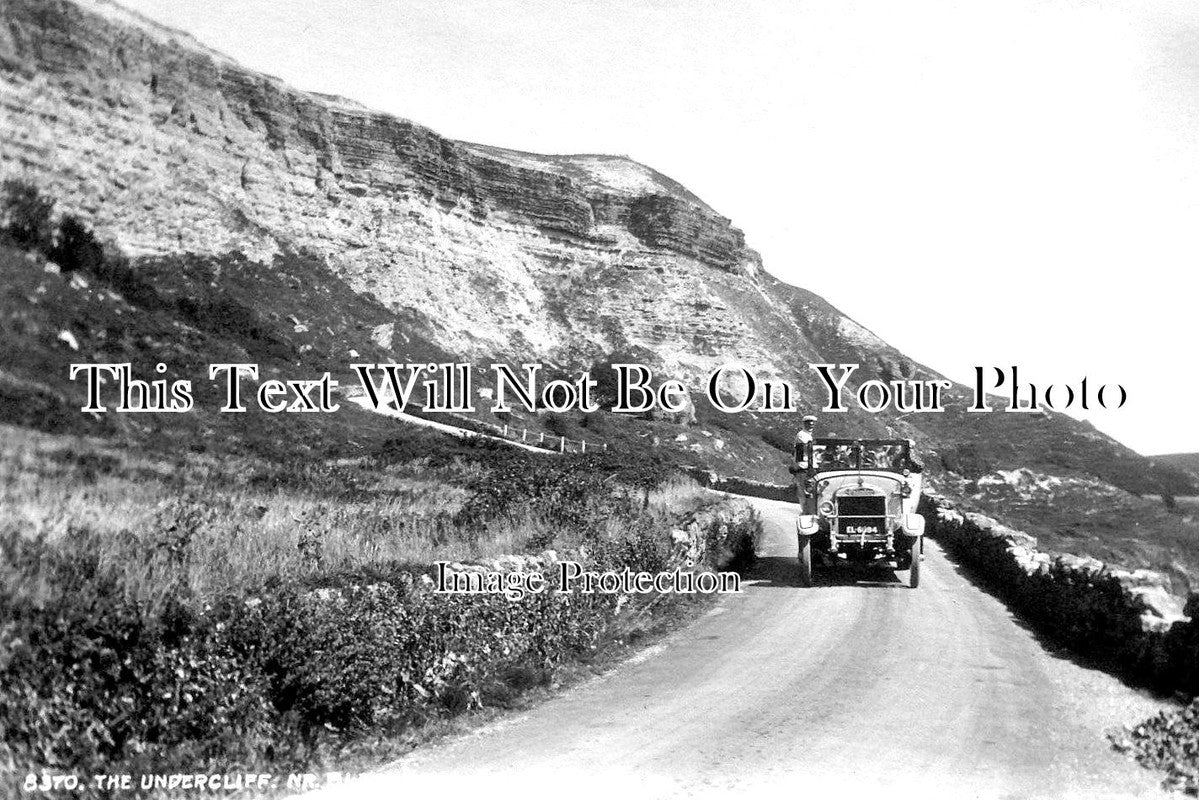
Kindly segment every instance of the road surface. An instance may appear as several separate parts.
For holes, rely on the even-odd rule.
[[[1140,721],[1165,706],[1109,677],[1051,654],[994,598],[971,585],[933,542],[927,542],[921,588],[907,589],[906,574],[878,569],[817,575],[817,585],[807,590],[795,586],[794,506],[755,499],[765,523],[762,566],[737,595],[725,595],[709,614],[628,662],[527,712],[420,750],[349,786],[329,787],[318,795],[331,798],[403,797],[685,797],[760,796],[823,797],[1164,797],[1156,776],[1109,749],[1102,733],[1106,727]]]

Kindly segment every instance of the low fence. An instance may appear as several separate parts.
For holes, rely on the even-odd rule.
[[[465,430],[482,433],[554,452],[583,454],[601,452],[608,452],[608,444],[604,442],[569,439],[565,437],[506,424],[496,424],[454,412],[443,412],[431,413],[420,410],[413,414],[423,419],[446,423],[451,420]]]
[[[590,452],[608,452],[608,446],[606,442],[593,442],[589,443],[585,440],[573,440],[562,436],[548,435],[544,432],[532,432],[525,428],[517,428],[505,425],[497,426],[501,437],[561,452],[585,453]]]

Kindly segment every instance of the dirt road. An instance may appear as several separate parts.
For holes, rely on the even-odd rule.
[[[815,588],[796,587],[793,506],[757,500],[767,529],[761,568],[738,595],[728,595],[704,618],[615,670],[534,709],[468,735],[423,749],[348,787],[323,791],[325,797],[392,797],[428,791],[434,796],[541,797],[551,796],[699,797],[737,795],[811,797],[1162,797],[1157,777],[1110,751],[1102,734],[1105,727],[1139,721],[1164,705],[1129,689],[1110,677],[1052,655],[995,599],[971,585],[933,542],[927,542],[921,588],[912,591],[890,570],[818,575]]]

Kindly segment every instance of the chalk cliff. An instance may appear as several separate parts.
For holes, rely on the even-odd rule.
[[[267,264],[284,251],[316,257],[356,291],[381,301],[403,327],[464,358],[533,357],[576,370],[615,354],[635,354],[696,386],[713,367],[733,361],[795,381],[806,410],[823,401],[810,362],[860,362],[859,377],[921,379],[935,376],[815,295],[773,279],[733,224],[675,181],[627,158],[598,155],[540,155],[451,140],[419,124],[365,108],[351,100],[305,92],[243,67],[182,33],[166,28],[105,0],[0,0],[0,177],[28,178],[134,256],[191,253],[218,256],[236,251]],[[1119,460],[1124,473],[1140,471],[1143,460],[1092,429],[1059,415],[1030,422],[1022,415],[908,415],[851,413],[837,420],[842,433],[910,436],[951,470],[978,475],[998,464],[1021,467],[1043,457],[1101,466]],[[760,426],[786,426],[794,421],[771,417]]]
[[[768,343],[754,341],[752,326],[723,310],[722,293],[746,290],[745,277],[760,273],[760,261],[734,226],[680,186],[631,160],[598,156],[541,157],[456,142],[412,122],[369,110],[349,100],[307,93],[244,68],[189,38],[102,0],[3,0],[0,4],[0,171],[33,178],[134,254],[244,252],[264,261],[285,246],[322,255],[359,290],[372,293],[397,311],[409,309],[446,345],[461,353],[518,353],[561,358],[628,345],[675,349],[681,357],[696,345],[714,354],[741,340],[746,358],[758,358]],[[601,311],[605,319],[627,321],[628,330],[588,322],[574,311]],[[595,286],[603,296],[585,299],[578,288]]]

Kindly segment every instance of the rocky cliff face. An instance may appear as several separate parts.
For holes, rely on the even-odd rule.
[[[700,382],[712,368],[732,361],[794,380],[806,410],[822,401],[810,362],[862,363],[861,377],[927,378],[933,375],[812,294],[769,277],[738,229],[675,181],[627,158],[593,155],[545,156],[450,140],[418,124],[369,110],[349,100],[304,92],[242,67],[181,33],[161,27],[105,0],[0,0],[0,176],[30,179],[131,254],[226,254],[236,250],[266,264],[284,250],[316,256],[356,290],[379,300],[406,328],[465,358],[532,357],[576,369],[616,353],[637,353],[673,376]],[[1021,467],[1062,443],[1093,452],[1094,460],[1136,460],[1135,455],[1065,417],[1040,420],[1034,437],[1003,415],[872,415],[853,412],[836,421],[842,433],[910,436],[968,474],[994,466],[997,443],[1009,449],[998,463]]]
[[[667,270],[684,306],[704,303],[705,290],[689,291],[690,277],[710,277],[716,283],[758,271],[758,259],[732,224],[668,179],[628,181],[628,175],[653,172],[624,159],[607,159],[606,171],[625,179],[605,182],[599,159],[542,159],[449,140],[420,125],[369,110],[349,101],[298,91],[270,77],[251,72],[188,38],[100,0],[4,0],[0,5],[0,171],[36,179],[134,253],[242,251],[265,260],[285,246],[322,254],[360,290],[372,293],[397,310],[413,309],[445,343],[463,354],[520,352],[560,358],[610,345],[610,332],[585,330],[560,318],[572,316],[571,286],[599,275],[610,285],[651,270]],[[657,346],[665,336],[708,339],[708,327],[661,316],[665,329],[636,344]],[[745,332],[734,320],[712,325],[712,350]]]

